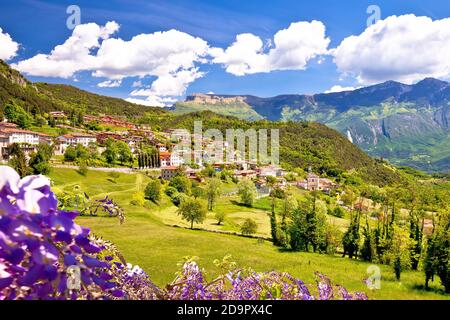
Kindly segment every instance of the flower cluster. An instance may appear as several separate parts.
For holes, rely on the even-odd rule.
[[[0,300],[9,299],[80,299],[187,300],[235,299],[244,300],[267,299],[302,299],[306,300],[319,299],[367,299],[363,293],[350,294],[345,288],[333,285],[325,276],[318,274],[316,294],[301,281],[286,273],[273,272],[265,273],[258,273],[248,270],[238,269],[235,264],[225,260],[220,265],[222,275],[209,282],[205,279],[204,273],[193,260],[186,261],[173,282],[162,289],[156,286],[141,268],[127,264],[118,250],[112,243],[92,235],[89,229],[81,227],[73,221],[79,212],[58,210],[58,200],[50,188],[50,180],[43,176],[31,176],[21,179],[12,168],[0,165]],[[115,210],[116,204],[105,197],[98,204],[105,210]]]
[[[107,196],[106,195],[104,199],[94,200],[89,209],[90,213],[90,215],[97,215],[98,210],[100,209],[104,212],[109,214],[110,216],[119,218],[119,223],[121,224],[125,221],[124,210],[115,202]],[[85,192],[85,197],[89,199],[89,198]]]
[[[357,292],[351,295],[343,286],[333,286],[328,278],[320,273],[316,273],[317,279],[317,287],[309,289],[301,280],[295,278],[290,274],[273,271],[266,273],[259,273],[252,271],[246,271],[238,269],[234,269],[210,282],[204,281],[204,276],[198,265],[192,261],[187,261],[183,266],[182,271],[177,277],[171,285],[167,286],[165,296],[168,299],[189,300],[209,300],[213,299],[228,300],[327,300],[335,299],[350,300],[366,300],[367,296],[363,293]]]
[[[61,211],[57,209],[57,199],[50,189],[50,180],[43,176],[31,176],[21,179],[13,169],[1,166],[0,172],[0,299],[69,299],[86,298],[98,299],[124,296],[114,279],[113,269],[109,263],[96,257],[103,249],[88,239],[90,230],[73,223],[78,213],[69,211]],[[79,279],[72,278],[70,271],[77,270]],[[72,280],[77,286],[72,288],[68,287]]]

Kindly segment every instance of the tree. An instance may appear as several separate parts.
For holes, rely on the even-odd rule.
[[[64,160],[67,161],[71,162],[76,160],[77,157],[77,153],[74,147],[70,146],[65,150],[64,155]]]
[[[328,224],[326,230],[326,253],[333,255],[336,253],[342,241],[342,233],[338,226],[334,224]]]
[[[152,179],[147,185],[144,192],[145,192],[145,198],[154,202],[158,202],[161,198],[161,184],[159,180],[155,179]]]
[[[346,189],[342,196],[341,195],[341,199],[345,205],[349,207],[353,207],[353,205],[356,199],[356,196],[354,192],[350,189]]]
[[[220,211],[215,213],[215,218],[217,221],[217,225],[221,225],[221,223],[223,223],[226,217],[226,214],[223,212]]]
[[[281,231],[278,226],[275,209],[276,202],[275,202],[277,198],[281,199],[285,197],[285,195],[284,191],[280,188],[275,187],[271,190],[270,194],[271,200],[271,211],[270,215],[271,233],[273,243],[277,246],[281,245],[281,234],[280,236]],[[271,183],[272,187],[274,187],[275,183]],[[269,177],[267,178],[271,178],[273,177]],[[275,181],[276,182],[276,178]]]
[[[450,211],[448,211],[440,218],[435,230],[434,234],[429,237],[427,243],[427,248],[424,261],[425,283],[427,288],[429,280],[433,278],[436,273],[438,275],[444,288],[446,293],[450,293]]]
[[[65,161],[84,161],[90,159],[90,155],[88,149],[84,146],[82,144],[78,144],[75,146],[70,146],[65,150],[64,157]]]
[[[36,152],[32,154],[29,161],[29,165],[32,170],[34,174],[47,174],[50,172],[51,168],[49,162],[50,159],[53,153],[53,149],[51,145],[47,144],[39,144]]]
[[[275,246],[279,245],[278,241],[277,232],[278,226],[277,228],[277,223],[275,209],[275,203],[276,193],[274,189],[277,182],[276,178],[272,176],[267,176],[266,179],[267,184],[269,188],[271,188],[270,196],[271,200],[271,212],[270,216],[271,232],[272,240]]]
[[[289,243],[288,225],[288,221],[292,216],[293,212],[297,209],[298,205],[298,200],[288,191],[284,193],[284,196],[282,204],[282,209],[280,213],[281,219],[280,231],[277,236],[279,242],[283,247],[287,247]]]
[[[206,163],[204,168],[200,173],[200,175],[204,177],[208,177],[211,178],[216,176],[216,171],[212,165],[208,163]]]
[[[371,232],[369,223],[368,222],[367,215],[366,218],[366,225],[363,229],[363,231],[364,241],[360,253],[361,251],[361,259],[365,261],[372,262],[376,254],[375,238],[373,232]]]
[[[32,121],[31,116],[20,106],[12,102],[13,103],[8,103],[5,107],[4,114],[6,118],[7,118],[9,122],[17,124],[21,129],[27,128],[31,125]]]
[[[252,206],[257,194],[257,191],[255,186],[253,182],[246,178],[242,180],[241,180],[238,185],[238,193],[241,199],[241,202],[245,205],[250,207]]]
[[[188,197],[181,202],[178,211],[177,210],[178,215],[181,215],[183,219],[188,221],[191,225],[190,228],[193,229],[193,223],[202,223],[206,217],[207,211],[206,205],[203,200]]]
[[[178,193],[177,189],[173,187],[169,186],[165,188],[165,194],[171,198],[176,194]]]
[[[243,235],[250,235],[256,233],[257,229],[257,225],[255,221],[253,219],[249,218],[247,218],[242,224],[240,230]]]
[[[194,186],[193,186],[191,191],[192,195],[194,198],[198,198],[202,197],[205,193],[205,192],[202,188],[197,185],[196,185]]]
[[[172,178],[169,183],[169,186],[174,188],[179,192],[185,193],[185,194],[189,195],[191,192],[191,188],[192,184],[189,178],[185,176],[179,175]]]
[[[208,179],[205,185],[205,191],[208,203],[208,210],[212,211],[217,198],[220,195],[221,191],[221,182],[219,179],[215,178],[211,178],[209,179]]]
[[[355,216],[350,219],[352,219],[349,227],[345,233],[342,239],[342,242],[344,250],[343,256],[344,258],[347,253],[350,259],[351,259],[358,254],[360,234],[359,233],[359,219],[357,215],[353,215]]]
[[[107,162],[107,163],[112,164],[116,162],[118,157],[118,150],[119,152],[117,145],[113,139],[109,138],[106,141],[105,145],[105,149],[102,154],[105,158]]]
[[[299,207],[292,213],[292,221],[288,229],[289,235],[289,242],[290,246],[293,251],[301,251],[299,250],[307,251],[306,224],[306,211],[303,207]]]
[[[288,230],[289,230],[290,241],[291,249],[296,251],[300,250],[307,251],[312,247],[313,251],[326,251],[327,244],[327,240],[326,207],[322,200],[316,200],[315,197],[308,197],[300,203],[299,202],[298,208],[293,212],[291,225]]]
[[[24,177],[32,173],[28,166],[26,156],[22,149],[20,145],[16,143],[12,143],[8,148],[9,161],[9,165],[14,168],[21,177]]]
[[[133,160],[133,156],[131,151],[128,145],[123,141],[117,141],[116,143],[117,153],[118,151],[117,157],[121,164],[128,163],[132,161]]]
[[[386,256],[386,261],[394,268],[394,272],[397,280],[400,280],[401,272],[411,267],[411,258],[409,249],[412,243],[412,240],[409,236],[409,232],[401,228],[394,224],[393,229],[393,237],[389,248],[385,254]]]

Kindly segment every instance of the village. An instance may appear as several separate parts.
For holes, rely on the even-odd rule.
[[[38,144],[48,144],[52,146],[54,158],[63,157],[68,148],[79,146],[94,148],[99,153],[104,152],[106,141],[122,141],[127,145],[135,160],[130,164],[131,170],[156,170],[162,180],[170,180],[179,172],[180,167],[188,178],[201,182],[204,180],[199,174],[206,164],[213,167],[217,174],[225,170],[231,173],[232,178],[238,180],[245,178],[251,179],[255,184],[259,194],[266,195],[270,193],[271,187],[284,188],[288,185],[293,185],[309,191],[323,191],[327,193],[339,186],[328,178],[318,176],[309,169],[304,179],[286,179],[287,171],[278,166],[269,164],[265,165],[238,155],[231,161],[214,161],[218,159],[207,152],[206,147],[215,141],[206,139],[202,141],[202,150],[185,151],[176,149],[176,143],[185,138],[179,129],[169,129],[159,132],[154,132],[150,127],[134,124],[121,117],[105,115],[101,116],[84,115],[84,123],[94,123],[108,127],[120,128],[116,130],[83,130],[79,128],[71,127],[67,124],[67,114],[62,111],[49,112],[51,117],[56,121],[58,127],[64,128],[70,132],[57,136],[53,136],[39,132],[21,129],[15,124],[6,121],[0,122],[0,161],[7,162],[9,158],[8,149],[13,144],[18,144],[28,157],[36,151]],[[268,188],[267,181],[268,176],[276,178],[276,184]],[[147,155],[148,147],[153,152],[151,156]],[[219,150],[224,154],[226,150]],[[192,134],[192,140],[196,136]],[[147,158],[151,157],[151,161]]]

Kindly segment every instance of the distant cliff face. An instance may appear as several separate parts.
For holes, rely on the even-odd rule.
[[[386,158],[397,164],[409,165],[429,171],[450,171],[450,83],[428,77],[413,86],[391,81],[351,91],[325,94],[307,95],[284,95],[268,98],[263,98],[246,95],[234,96],[224,95],[194,94],[187,97],[186,101],[175,104],[173,108],[176,112],[187,112],[209,110],[226,115],[233,115],[246,120],[264,119],[290,121],[311,121],[320,122],[338,130],[345,135],[350,136],[353,142],[372,155]]]
[[[187,102],[192,102],[202,104],[213,104],[211,105],[223,104],[244,103],[245,101],[245,97],[237,96],[231,96],[229,97],[225,96],[221,96],[210,94],[202,94],[196,93],[198,94],[194,94],[187,96],[186,101]]]

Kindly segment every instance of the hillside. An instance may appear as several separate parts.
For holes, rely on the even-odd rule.
[[[172,108],[177,112],[183,112],[183,106],[188,103],[191,111],[211,110],[226,115],[238,105],[232,98],[240,97],[239,104],[244,106],[245,110],[252,109],[253,113],[243,112],[241,117],[248,120],[255,118],[254,113],[265,119],[272,120],[317,121],[336,129],[353,140],[359,146],[371,155],[388,159],[395,164],[412,166],[423,170],[448,172],[450,168],[449,158],[450,154],[450,83],[429,78],[413,85],[407,85],[392,81],[351,91],[334,93],[310,95],[282,95],[270,98],[261,98],[253,96],[201,95],[208,97],[188,96],[185,102],[176,103]]]
[[[204,129],[217,128],[223,132],[230,128],[241,128],[245,130],[251,128],[275,128],[280,130],[280,156],[282,164],[293,167],[298,167],[306,169],[310,166],[314,171],[334,176],[338,176],[347,171],[354,171],[362,178],[368,182],[380,185],[391,184],[399,181],[399,176],[393,168],[382,161],[376,160],[370,157],[336,131],[320,123],[308,122],[277,122],[264,120],[256,121],[248,121],[229,116],[224,116],[208,111],[179,115],[175,115],[154,119],[145,118],[141,120],[154,126],[165,128],[185,128],[193,132],[194,121],[201,120]]]
[[[10,101],[15,102],[26,110],[31,110],[36,108],[42,112],[54,111],[61,110],[68,111],[72,109],[82,110],[86,113],[93,114],[101,114],[124,115],[131,117],[142,115],[146,112],[152,112],[158,114],[166,113],[160,108],[155,108],[134,104],[121,99],[108,97],[87,92],[72,86],[66,85],[42,83],[31,83],[17,71],[11,68],[0,59],[0,110],[3,111],[4,105]]]

